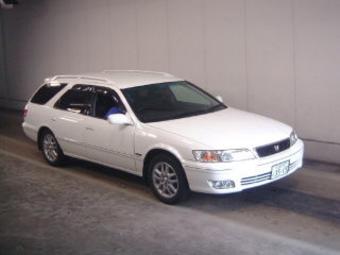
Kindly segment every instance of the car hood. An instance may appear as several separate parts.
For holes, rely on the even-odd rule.
[[[292,129],[292,128],[280,122],[256,114],[250,113],[232,108],[228,108],[220,111],[195,116],[172,120],[158,122],[148,123],[149,126],[187,138],[199,143],[204,147],[196,149],[213,149],[250,148],[272,143],[288,138]]]

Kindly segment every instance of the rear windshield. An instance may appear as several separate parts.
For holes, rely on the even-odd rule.
[[[64,83],[57,86],[52,86],[48,84],[43,85],[35,94],[32,98],[31,101],[33,103],[40,104],[42,105],[46,103],[60,91],[64,88],[67,84]]]

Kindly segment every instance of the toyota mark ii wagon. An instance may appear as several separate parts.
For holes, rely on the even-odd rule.
[[[40,87],[26,105],[23,126],[24,131],[27,136],[37,142],[38,147],[49,164],[56,166],[61,165],[67,157],[79,158],[119,169],[145,178],[156,196],[163,202],[172,204],[183,200],[190,190],[196,192],[222,194],[237,192],[272,182],[285,177],[302,167],[304,145],[292,128],[282,123],[265,117],[231,108],[222,103],[221,97],[216,98],[189,82],[165,73],[142,71],[103,71],[105,72],[82,75],[59,75],[45,80],[45,84]]]

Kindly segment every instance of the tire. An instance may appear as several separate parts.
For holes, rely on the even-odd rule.
[[[153,192],[156,197],[161,201],[167,204],[175,204],[184,201],[188,197],[189,191],[187,180],[183,169],[181,165],[177,159],[169,155],[165,154],[159,154],[152,159],[149,165],[148,172],[148,179],[149,185]]]
[[[54,135],[51,131],[47,130],[43,132],[40,140],[41,144],[41,148],[43,155],[45,159],[50,165],[55,166],[60,166],[64,164],[66,159],[66,158],[61,149]]]

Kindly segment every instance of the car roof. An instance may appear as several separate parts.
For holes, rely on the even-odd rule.
[[[75,81],[81,83],[88,83],[90,82],[98,84],[99,83],[104,85],[121,89],[138,86],[146,85],[151,84],[160,83],[184,80],[167,73],[161,72],[150,71],[136,70],[105,70],[101,72],[88,73],[73,75],[58,75],[46,79],[46,82],[53,82],[51,81],[60,82],[68,82]]]

